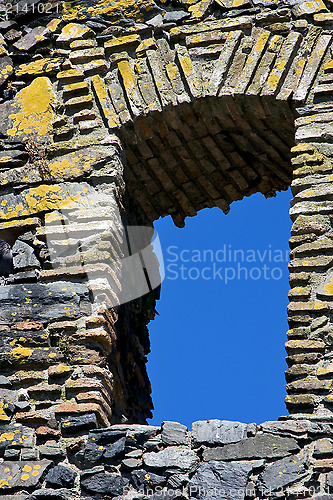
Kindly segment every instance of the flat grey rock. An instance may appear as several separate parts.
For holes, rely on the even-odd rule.
[[[40,268],[40,264],[36,256],[32,247],[24,242],[19,240],[17,240],[14,245],[12,249],[14,270],[19,271],[25,270],[29,270],[33,268]]]
[[[213,462],[201,464],[189,484],[189,494],[190,498],[195,498],[199,500],[236,500],[244,500],[245,496],[246,486],[248,482],[248,476],[252,469],[251,464],[236,462],[230,463],[226,463],[211,461]]]
[[[144,463],[149,467],[158,469],[169,468],[175,468],[181,470],[188,470],[192,468],[199,460],[197,456],[194,451],[184,447],[169,447],[157,453],[147,453],[143,455]]]
[[[295,482],[305,475],[307,474],[303,463],[295,456],[291,456],[278,461],[272,463],[267,466],[264,471],[260,476],[261,482],[264,489],[271,490],[273,491],[284,487]]]
[[[267,434],[259,434],[254,437],[245,439],[237,443],[231,443],[222,447],[210,448],[205,448],[203,455],[203,461],[218,460],[230,460],[251,459],[274,458],[279,458],[284,457],[300,449],[295,439],[287,437],[283,437]]]
[[[12,384],[10,380],[6,377],[2,375],[0,375],[0,388],[9,388]]]
[[[192,442],[194,447],[197,447],[203,444],[226,444],[241,441],[246,435],[246,431],[247,425],[243,423],[214,419],[216,420],[199,421],[192,423]]]
[[[185,444],[186,433],[188,429],[187,427],[177,422],[165,421],[162,425],[162,440],[165,444],[172,445],[181,445]]]

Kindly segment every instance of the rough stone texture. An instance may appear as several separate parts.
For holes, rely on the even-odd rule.
[[[246,488],[248,481],[248,476],[252,469],[251,465],[245,463],[235,462],[231,464],[227,464],[219,462],[212,461],[207,464],[202,464],[190,482],[189,487],[191,498],[197,498],[200,500],[206,498],[210,500],[217,497],[226,500],[233,500],[236,496],[243,500],[245,497]]]
[[[330,498],[331,492],[333,387],[332,260],[332,98],[333,94],[332,5],[328,0],[305,1],[157,0],[82,0],[41,7],[37,0],[3,5],[0,24],[0,235],[13,249],[14,272],[0,280],[0,417],[1,493],[21,500],[120,497],[131,498],[189,497],[188,485],[203,487],[191,492],[192,498],[208,498],[206,487],[226,488],[219,498],[245,497],[266,498],[268,488],[278,498],[312,497],[310,486],[327,489],[316,498]],[[287,390],[286,404],[292,418],[255,426],[216,420],[193,423],[192,434],[183,425],[166,421],[161,428],[142,426],[151,415],[151,389],[145,366],[150,348],[147,325],[154,316],[159,289],[125,297],[128,269],[122,262],[127,255],[122,223],[124,216],[130,224],[151,227],[155,219],[169,215],[180,228],[186,219],[206,207],[219,207],[227,214],[232,203],[258,191],[268,197],[291,186],[293,192],[290,273]],[[151,242],[148,235],[143,243],[143,248]]]
[[[246,429],[246,424],[237,422],[214,420],[210,420],[208,421],[202,421],[194,422],[192,426],[192,438],[194,446],[199,446],[203,444],[210,444],[210,445],[231,443],[239,441],[245,437]]]
[[[162,441],[168,445],[181,445],[185,444],[186,439],[187,427],[183,425],[176,422],[171,422],[167,421],[162,423]]]
[[[267,434],[259,434],[254,437],[245,439],[236,443],[229,444],[222,447],[206,448],[203,453],[203,457],[205,461],[216,460],[233,460],[239,458],[245,459],[268,458],[273,458],[282,457],[287,455],[294,451],[297,451],[299,448],[295,439],[284,437],[274,436]]]

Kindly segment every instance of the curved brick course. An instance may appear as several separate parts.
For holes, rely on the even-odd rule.
[[[0,292],[0,488],[6,499],[119,498],[235,498],[333,498],[332,425],[332,227],[332,109],[333,77],[331,4],[328,0],[263,2],[255,0],[105,1],[42,4],[32,0],[2,6],[0,28],[0,237],[12,246],[14,273],[1,281]],[[150,347],[147,326],[153,316],[160,289],[138,293],[131,302],[119,298],[125,296],[127,224],[150,227],[157,218],[171,215],[177,227],[204,207],[220,207],[227,215],[231,203],[258,191],[268,197],[291,186],[293,194],[290,273],[287,390],[286,404],[291,417],[259,426],[213,421],[193,424],[192,434],[179,423],[164,423],[161,429],[144,425],[151,414],[150,385],[145,366]],[[139,250],[150,245],[151,231],[143,235]]]

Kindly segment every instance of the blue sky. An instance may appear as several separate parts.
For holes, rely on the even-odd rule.
[[[195,218],[186,218],[186,228],[180,229],[175,227],[169,216],[154,223],[162,245],[166,275],[162,287],[161,298],[156,307],[159,314],[149,325],[152,352],[148,357],[148,371],[152,384],[155,409],[153,418],[149,423],[158,425],[164,420],[175,420],[190,426],[193,421],[212,418],[260,423],[287,414],[284,403],[285,389],[284,371],[286,367],[284,345],[288,328],[287,317],[288,270],[287,266],[288,242],[291,224],[288,213],[291,197],[290,191],[279,193],[276,198],[265,199],[260,193],[233,204],[227,217],[218,209],[203,209]]]

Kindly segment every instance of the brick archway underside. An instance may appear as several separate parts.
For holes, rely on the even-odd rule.
[[[260,191],[266,198],[292,185],[291,282],[288,337],[287,406],[293,419],[331,419],[333,397],[331,352],[332,346],[332,166],[333,148],[332,109],[333,77],[332,38],[333,15],[329,1],[262,2],[243,0],[115,1],[96,0],[51,5],[49,13],[36,12],[33,1],[25,10],[19,2],[0,24],[0,236],[12,246],[15,271],[0,285],[0,390],[0,425],[5,428],[0,444],[19,429],[31,437],[30,444],[0,447],[7,462],[55,454],[85,468],[91,465],[85,445],[78,437],[91,429],[121,423],[145,423],[151,414],[150,385],[145,365],[149,347],[148,329],[158,292],[147,293],[117,307],[123,286],[124,269],[125,223],[149,226],[157,219],[170,214],[178,227],[204,207],[218,207],[228,214],[230,203]],[[264,458],[284,457],[300,448],[292,441],[283,442],[288,452]],[[16,486],[2,485],[24,492],[24,481],[11,466]],[[26,489],[33,491],[39,481],[35,473]],[[57,442],[49,452],[41,447],[49,440]],[[258,432],[249,427],[246,439]],[[326,470],[327,462],[315,470]],[[92,485],[82,483],[85,492]],[[311,478],[313,462],[308,470]]]

